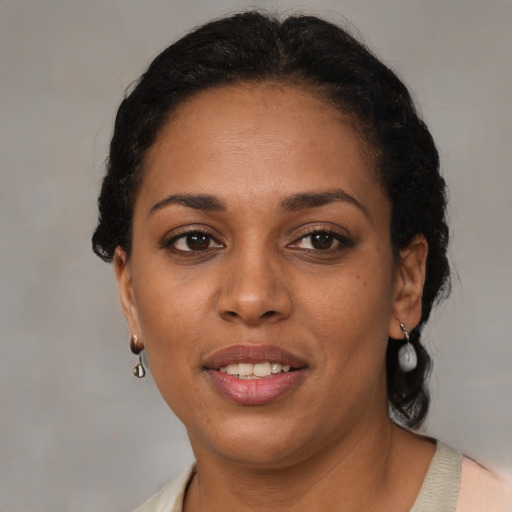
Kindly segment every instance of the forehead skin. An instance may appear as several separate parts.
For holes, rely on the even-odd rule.
[[[242,84],[207,90],[187,99],[174,110],[145,156],[142,180],[146,197],[150,196],[156,202],[165,196],[162,186],[161,173],[167,174],[169,179],[169,193],[193,192],[209,194],[212,183],[222,183],[226,192],[257,204],[277,190],[284,196],[302,191],[323,190],[338,183],[341,174],[348,192],[362,203],[374,204],[370,216],[376,219],[389,218],[389,202],[374,176],[367,148],[361,141],[361,137],[351,126],[350,119],[322,98],[301,87],[265,83],[261,84]],[[287,174],[280,172],[286,164]],[[290,181],[289,173],[296,178]],[[373,202],[378,195],[378,204]],[[147,203],[145,210],[152,207]]]

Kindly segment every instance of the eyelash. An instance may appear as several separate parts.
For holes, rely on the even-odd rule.
[[[328,255],[339,252],[354,245],[351,239],[335,230],[326,228],[315,228],[303,233],[291,243],[287,245],[288,248],[310,254]],[[163,242],[160,247],[173,251],[178,254],[185,256],[203,255],[210,254],[212,250],[223,248],[225,245],[220,242],[208,231],[199,229],[191,229],[180,233]],[[310,238],[309,244],[313,247],[313,243],[312,237],[316,235],[325,235],[329,238],[330,246],[322,249],[312,247],[310,248],[296,247],[302,242]],[[187,238],[198,236],[204,237],[205,241],[208,245],[201,249],[191,249]],[[187,249],[177,247],[176,245],[179,241],[183,241],[187,245]],[[210,247],[213,242],[214,246]]]
[[[187,254],[192,255],[200,253],[204,254],[223,245],[214,237],[208,231],[199,229],[191,229],[183,232],[170,238],[169,240],[164,241],[161,245],[162,248],[166,248],[180,254],[187,255]],[[186,239],[196,235],[202,236],[206,238],[208,242],[208,247],[201,249],[194,250],[189,247],[188,249],[180,249],[176,247],[176,243],[181,240],[188,246]],[[209,247],[212,242],[218,246],[216,247]]]
[[[313,252],[327,255],[342,251],[345,249],[354,246],[353,241],[348,236],[340,234],[338,231],[326,228],[316,228],[305,232],[288,246],[293,248],[293,246],[307,239],[310,239],[310,245],[313,245],[312,237],[316,235],[326,235],[331,238],[331,242],[337,244],[333,247],[329,247],[324,249],[312,248],[302,248],[298,247],[293,249],[305,252]]]

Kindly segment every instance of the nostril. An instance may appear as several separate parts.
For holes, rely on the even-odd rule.
[[[277,315],[277,311],[273,310],[269,310],[262,314],[259,318],[262,319],[267,319]],[[225,317],[233,318],[237,318],[241,316],[240,314],[235,311],[225,311],[224,316],[225,314]]]

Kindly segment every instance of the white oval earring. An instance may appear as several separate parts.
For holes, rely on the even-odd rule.
[[[398,350],[398,359],[400,368],[404,372],[409,372],[413,370],[417,367],[417,355],[415,350],[413,346],[410,342],[409,333],[405,326],[400,322],[400,326],[404,334],[403,340],[406,343]]]

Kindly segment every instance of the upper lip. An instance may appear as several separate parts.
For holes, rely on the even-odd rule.
[[[220,349],[215,352],[206,358],[203,367],[210,369],[217,369],[229,364],[244,363],[250,363],[254,364],[267,361],[273,363],[277,363],[295,368],[301,368],[307,366],[305,360],[280,347],[269,345],[261,345],[239,344]]]

